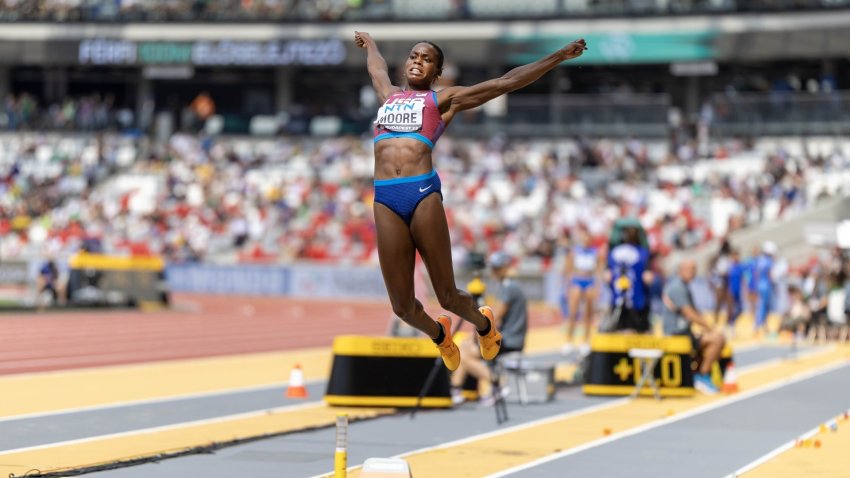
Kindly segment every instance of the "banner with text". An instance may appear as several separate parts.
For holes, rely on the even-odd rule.
[[[78,59],[79,64],[100,65],[183,65],[206,66],[276,66],[299,65],[316,66],[339,65],[345,61],[347,53],[345,45],[339,39],[319,40],[233,41],[229,40],[185,42],[138,42],[114,39],[92,39],[79,42]]]
[[[294,296],[324,298],[335,298],[384,299],[388,297],[380,269],[376,266],[353,266],[296,264],[291,267],[291,294]]]
[[[279,266],[247,265],[224,266],[201,264],[169,265],[166,270],[166,279],[170,292],[186,292],[206,294],[264,295],[288,295],[290,291],[290,272],[287,268]]]

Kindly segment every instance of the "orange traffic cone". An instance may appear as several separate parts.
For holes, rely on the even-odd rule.
[[[291,398],[307,398],[308,394],[304,384],[304,379],[300,364],[296,364],[293,368],[291,372],[286,393],[286,397]]]
[[[730,361],[727,366],[723,379],[723,382],[721,390],[724,393],[728,394],[737,393],[739,389],[737,381],[737,374],[736,374],[733,361]]]

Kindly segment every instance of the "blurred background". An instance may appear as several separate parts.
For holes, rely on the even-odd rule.
[[[804,443],[810,458],[772,463],[789,476],[847,476],[848,436],[836,433],[838,412],[847,422],[848,358],[850,319],[850,0],[0,0],[0,364],[1,476],[60,476],[133,465],[109,477],[244,476],[314,476],[338,466],[333,430],[341,412],[352,416],[350,466],[373,456],[407,456],[419,476],[502,476],[551,458],[575,458],[533,476],[665,476],[686,465],[690,476],[735,476]],[[456,283],[496,309],[510,354],[483,366],[470,329],[453,322],[464,360],[451,379],[430,343],[388,338],[418,334],[393,315],[377,258],[373,206],[373,123],[379,106],[367,72],[365,51],[354,46],[355,30],[372,34],[399,86],[404,62],[415,43],[431,40],[446,53],[438,88],[485,82],[584,37],[590,49],[520,90],[458,115],[433,150],[449,226]],[[592,395],[626,395],[658,365],[663,393],[692,399],[606,403]],[[657,336],[691,330],[681,316],[688,293],[715,335],[699,342]],[[430,389],[438,396],[424,408],[455,406],[451,411],[432,410],[412,426],[408,416],[369,419],[403,410]],[[433,318],[443,312],[421,264],[416,264],[415,292]],[[655,336],[617,336],[648,316]],[[707,394],[738,391],[737,365],[744,394],[710,403]],[[512,435],[495,440],[509,401]]]
[[[530,298],[557,305],[563,296],[562,263],[576,229],[587,229],[595,245],[604,245],[616,218],[635,217],[646,231],[657,272],[667,272],[682,254],[700,259],[705,274],[725,237],[748,259],[769,239],[778,246],[781,266],[775,276],[780,297],[786,284],[829,272],[846,281],[850,177],[850,0],[343,0],[3,0],[0,5],[0,287],[7,307],[167,301],[167,292],[385,299],[377,261],[372,209],[372,122],[378,105],[365,69],[365,54],[352,43],[354,29],[372,33],[394,73],[417,40],[432,40],[445,50],[446,64],[440,86],[475,84],[543,56],[577,38],[586,38],[590,50],[532,85],[458,117],[433,152],[442,179],[459,284],[470,275],[474,260],[501,248],[516,258],[517,271]],[[120,258],[156,258],[139,264],[154,275],[102,278],[95,271],[123,265],[72,266],[80,251]],[[697,298],[711,308],[711,293]]]

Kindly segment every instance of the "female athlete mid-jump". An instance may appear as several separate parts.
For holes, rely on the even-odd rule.
[[[432,164],[431,148],[458,112],[477,107],[492,99],[528,85],[564,61],[580,56],[587,47],[584,40],[578,40],[535,62],[513,69],[500,78],[492,79],[470,87],[454,86],[435,92],[430,88],[441,74],[444,59],[442,50],[432,43],[423,41],[414,45],[404,65],[406,88],[395,86],[390,80],[387,64],[371,36],[364,32],[355,32],[355,45],[367,50],[367,68],[377,95],[382,104],[375,121],[375,199],[374,212],[380,265],[394,313],[407,323],[428,335],[437,345],[446,367],[454,371],[460,363],[460,353],[451,336],[451,319],[441,314],[436,321],[428,316],[414,294],[414,267],[416,250],[420,253],[428,272],[441,307],[472,323],[478,331],[480,349],[483,359],[491,360],[499,353],[501,338],[489,307],[478,308],[469,294],[456,288],[451,255],[449,231],[442,203],[441,182]]]

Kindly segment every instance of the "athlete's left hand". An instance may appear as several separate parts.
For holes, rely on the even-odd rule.
[[[561,49],[561,53],[564,55],[564,59],[568,60],[576,58],[582,55],[582,54],[587,48],[586,43],[584,39],[579,39],[572,42]]]

